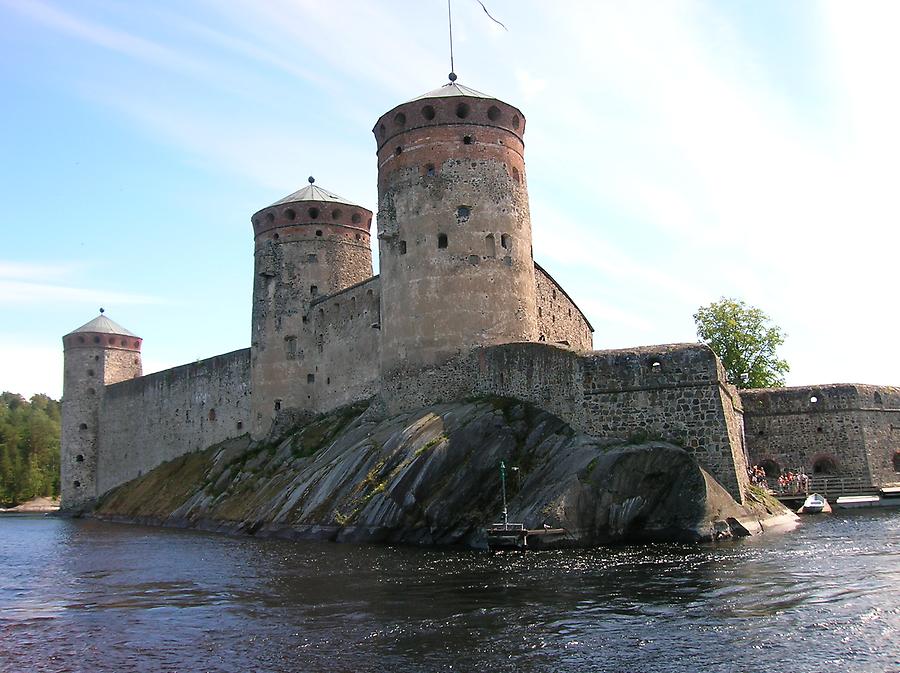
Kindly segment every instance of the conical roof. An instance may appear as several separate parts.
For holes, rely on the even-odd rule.
[[[330,191],[324,189],[310,182],[310,184],[295,192],[275,202],[268,207],[292,203],[308,201],[331,202],[362,208],[364,208]]]
[[[414,98],[407,102],[431,98],[439,98],[460,96],[499,100],[495,97],[476,90],[454,81]]]
[[[139,338],[139,337],[110,319],[103,313],[69,334],[86,333],[96,333],[111,334]]]

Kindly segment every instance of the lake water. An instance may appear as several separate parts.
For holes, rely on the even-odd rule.
[[[805,519],[799,530],[714,546],[661,545],[579,551],[481,553],[466,551],[287,542],[74,520],[21,516],[0,516],[0,672],[55,671],[228,671],[491,671],[618,671],[900,672],[900,508]]]

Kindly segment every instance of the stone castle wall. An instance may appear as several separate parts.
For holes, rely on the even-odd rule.
[[[535,262],[535,277],[538,331],[538,341],[554,344],[562,344],[579,351],[588,351],[593,349],[593,329],[581,311],[564,290],[547,271]]]
[[[894,455],[900,452],[900,388],[851,384],[824,385],[742,391],[748,449],[751,462],[782,470],[802,470],[811,475],[821,474],[857,478],[876,486],[900,482],[900,474],[895,470]]]
[[[315,346],[306,360],[305,376],[294,384],[298,387],[305,387],[315,402],[315,409],[320,413],[373,396],[378,387],[381,339],[380,294],[380,278],[376,276],[364,282],[313,303],[310,309],[310,322],[313,331]]]
[[[442,366],[417,372],[407,371],[384,382],[381,403],[388,414],[477,394],[507,396],[529,401],[561,417],[576,428],[595,436],[627,439],[660,438],[683,446],[739,501],[747,482],[741,401],[734,388],[725,383],[725,372],[711,350],[699,344],[679,344],[621,350],[597,351],[581,354],[566,348],[533,342],[508,344],[482,348],[450,360]]]
[[[99,412],[99,424],[103,431],[99,433],[96,494],[101,495],[113,487],[130,480],[168,460],[247,433],[250,419],[250,365],[249,348],[141,377],[106,386]]]

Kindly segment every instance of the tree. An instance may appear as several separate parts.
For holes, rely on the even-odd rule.
[[[701,307],[693,317],[697,328],[698,338],[709,346],[723,362],[729,382],[740,388],[780,387],[784,385],[784,376],[789,370],[789,364],[777,355],[777,349],[784,343],[785,335],[779,327],[771,323],[769,316],[760,309],[748,305],[742,301],[723,297],[707,306]]]

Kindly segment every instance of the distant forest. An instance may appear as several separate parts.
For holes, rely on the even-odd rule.
[[[15,505],[38,496],[58,496],[60,487],[60,402],[43,395],[33,395],[29,401],[20,395],[4,391],[0,397],[0,506]]]

